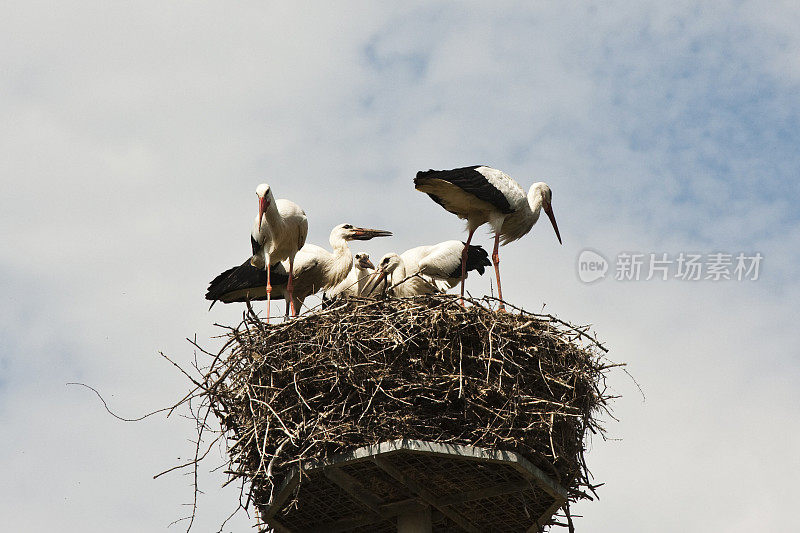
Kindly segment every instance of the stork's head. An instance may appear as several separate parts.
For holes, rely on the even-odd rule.
[[[561,239],[560,234],[552,208],[552,192],[549,186],[543,182],[537,182],[532,185],[529,194],[529,199],[533,200],[536,195],[541,196],[541,202],[542,208],[545,212],[550,220],[560,244],[563,244]]]
[[[273,201],[270,185],[263,183],[258,185],[256,189],[256,193],[259,201],[259,213],[258,218],[259,224],[262,219],[263,215],[269,207]]]
[[[549,186],[549,185],[543,182],[537,182],[532,185],[531,189],[537,190],[542,197],[544,202],[551,203],[552,199],[552,191]]]
[[[396,253],[391,252],[384,255],[381,259],[378,264],[377,271],[383,273],[390,274],[397,269],[401,262],[400,256]]]
[[[332,244],[336,240],[343,240],[347,241],[358,240],[369,240],[376,237],[383,237],[392,235],[390,231],[357,227],[350,224],[341,224],[333,228],[331,235],[331,240]]]
[[[354,258],[355,260],[355,267],[364,270],[369,268],[374,269],[375,268],[373,264],[370,260],[369,255],[365,252],[360,252],[355,254]]]
[[[366,295],[371,295],[380,284],[388,277],[391,279],[391,274],[401,265],[402,260],[397,253],[386,253],[380,260],[375,271],[370,278],[363,290],[362,293]]]

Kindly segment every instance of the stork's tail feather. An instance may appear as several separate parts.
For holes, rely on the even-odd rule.
[[[216,301],[221,299],[222,295],[224,295],[234,283],[234,280],[238,278],[235,273],[237,270],[242,269],[245,265],[249,264],[249,258],[245,263],[238,267],[233,267],[217,275],[209,284],[205,297],[208,300]]]
[[[481,245],[470,245],[467,256],[466,267],[467,272],[475,270],[481,275],[483,275],[486,267],[491,266],[491,262],[489,259],[488,253]]]
[[[326,293],[323,293],[322,300],[321,308],[324,310],[330,308],[334,303],[337,300],[338,296],[329,297]]]
[[[266,270],[252,266],[248,258],[242,265],[228,269],[217,276],[210,282],[205,296],[206,300],[220,301],[224,303],[241,302],[252,300],[266,300]],[[288,276],[272,267],[270,275],[272,286],[284,285],[288,280]]]

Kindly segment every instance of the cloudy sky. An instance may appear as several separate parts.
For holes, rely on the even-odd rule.
[[[795,479],[800,472],[800,367],[796,329],[800,289],[794,265],[800,261],[800,151],[800,10],[794,2],[677,2],[531,3],[405,2],[394,7],[367,2],[268,3],[31,1],[6,3],[0,21],[0,229],[0,285],[6,302],[0,308],[0,513],[8,531],[179,531],[193,493],[189,476],[151,477],[188,457],[193,426],[182,418],[153,417],[135,424],[109,417],[91,391],[65,383],[81,381],[99,389],[116,412],[130,418],[170,404],[187,392],[187,382],[158,352],[186,365],[194,358],[189,336],[214,349],[215,322],[236,323],[242,311],[237,305],[209,308],[202,295],[211,277],[248,256],[250,223],[257,207],[253,188],[263,181],[304,208],[310,221],[309,242],[326,244],[331,226],[342,222],[391,229],[395,238],[355,246],[374,255],[463,236],[462,224],[412,188],[412,177],[420,169],[486,164],[503,169],[527,187],[534,181],[548,181],[564,244],[559,246],[545,219],[529,236],[503,250],[504,292],[509,300],[532,311],[543,309],[576,323],[591,323],[640,384],[645,397],[624,373],[613,376],[618,422],[608,421],[609,441],[594,439],[587,459],[601,487],[599,501],[577,506],[580,529],[595,532],[798,531]],[[649,253],[675,260],[681,252],[699,254],[706,268],[711,253],[763,255],[757,280],[685,280],[647,277]],[[196,531],[215,531],[236,505],[238,491],[219,489],[225,475],[206,472],[223,461],[218,451],[203,474]],[[587,285],[578,276],[577,257],[589,247],[610,263],[606,278]],[[641,280],[616,280],[621,253],[645,254]],[[468,282],[473,295],[491,291],[489,275]],[[253,522],[239,514],[224,531],[249,531]]]

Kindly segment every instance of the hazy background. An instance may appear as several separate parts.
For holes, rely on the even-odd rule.
[[[326,245],[330,227],[341,222],[390,229],[396,237],[353,246],[379,257],[382,253],[464,236],[462,223],[412,188],[412,177],[420,169],[486,164],[503,169],[523,184],[548,181],[564,244],[559,246],[546,219],[502,253],[505,297],[531,311],[544,309],[572,322],[593,324],[616,360],[627,362],[647,398],[621,372],[613,378],[619,423],[608,422],[610,441],[593,440],[587,460],[601,487],[601,500],[574,507],[581,532],[798,531],[795,479],[800,472],[800,368],[797,339],[800,172],[800,10],[795,2],[678,2],[534,3],[404,2],[400,8],[366,2],[273,3],[28,1],[5,3],[0,18],[0,287],[5,298],[0,310],[0,508],[7,531],[180,531],[192,494],[191,478],[177,473],[153,481],[153,475],[189,457],[194,426],[180,417],[124,424],[108,415],[92,392],[65,383],[81,381],[99,389],[116,412],[130,418],[175,402],[188,390],[188,383],[158,352],[188,365],[194,353],[185,336],[216,349],[214,322],[233,323],[242,315],[240,305],[208,307],[203,295],[210,278],[249,255],[249,227],[258,207],[253,189],[263,181],[304,208],[310,221],[309,242]],[[612,275],[589,286],[577,279],[576,257],[588,247],[613,260],[620,253],[763,253],[758,281],[615,281]],[[237,504],[238,490],[218,490],[225,476],[203,475],[196,531],[215,531]],[[490,276],[471,278],[468,287],[476,296],[490,292]],[[224,531],[249,531],[253,522],[240,513]],[[215,449],[205,471],[223,462]],[[492,241],[482,230],[476,241],[488,247]]]

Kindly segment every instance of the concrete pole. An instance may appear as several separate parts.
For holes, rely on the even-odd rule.
[[[397,522],[397,533],[432,533],[431,511],[430,506],[422,505],[411,506],[398,515]]]

